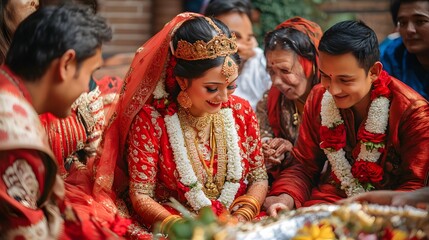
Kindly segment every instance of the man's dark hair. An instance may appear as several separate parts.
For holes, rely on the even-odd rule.
[[[205,10],[205,15],[211,17],[216,17],[220,15],[232,12],[244,13],[245,14],[251,19],[251,12],[252,6],[250,1],[248,0],[211,0],[207,6]]]
[[[41,77],[47,70],[52,61],[62,56],[67,50],[71,49],[75,50],[78,68],[82,62],[95,54],[97,49],[100,48],[103,42],[108,41],[112,38],[112,31],[103,18],[94,14],[92,9],[81,5],[73,4],[68,4],[61,6],[49,6],[41,8],[29,16],[20,24],[15,33],[8,53],[6,57],[6,65],[19,76],[27,80],[35,80]]]
[[[404,3],[422,2],[429,2],[429,0],[390,0],[390,11],[392,19],[393,22],[396,27],[398,20],[399,19],[397,19],[400,6]]]
[[[327,30],[323,35],[320,42],[318,50],[332,55],[339,55],[348,53],[352,53],[356,58],[360,67],[364,68],[367,73],[377,60],[378,62],[380,55],[377,37],[374,31],[364,23],[361,21],[349,20],[347,21],[343,21],[336,24]]]

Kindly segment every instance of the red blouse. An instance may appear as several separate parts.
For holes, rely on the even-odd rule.
[[[136,117],[131,127],[128,137],[128,142],[127,159],[130,178],[130,193],[136,193],[145,194],[150,196],[159,202],[167,201],[169,197],[174,197],[179,200],[182,204],[187,205],[187,201],[184,195],[184,191],[178,187],[180,185],[178,175],[171,145],[170,145],[164,117],[152,105],[145,105]],[[256,117],[248,102],[235,96],[231,96],[229,102],[222,107],[231,107],[233,114],[236,128],[238,132],[240,152],[243,169],[242,182],[249,185],[254,181],[266,180],[266,176],[259,135],[259,128]],[[245,193],[246,188],[244,188],[236,194],[238,196]],[[262,169],[262,178],[254,177],[260,175]],[[216,170],[216,157],[214,167]]]

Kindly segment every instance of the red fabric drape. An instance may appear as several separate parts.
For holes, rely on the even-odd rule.
[[[103,135],[103,139],[100,147],[98,151],[98,155],[94,162],[90,162],[90,167],[96,171],[95,181],[93,191],[94,198],[99,201],[104,201],[105,205],[110,205],[115,212],[113,202],[107,204],[107,202],[115,199],[115,192],[122,192],[128,183],[126,163],[123,160],[123,154],[125,147],[127,135],[131,124],[134,118],[146,101],[150,100],[153,92],[159,81],[163,81],[165,76],[165,69],[170,57],[170,45],[171,37],[175,30],[185,21],[201,15],[193,13],[181,13],[164,26],[164,28],[142,46],[138,49],[128,72],[126,76],[116,105],[112,107],[112,111],[106,116],[110,120]]]

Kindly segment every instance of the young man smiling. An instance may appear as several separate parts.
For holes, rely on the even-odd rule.
[[[379,61],[379,52],[377,38],[373,30],[360,21],[345,21],[336,24],[324,33],[319,45],[321,84],[314,87],[307,100],[300,129],[299,137],[293,151],[295,161],[293,166],[284,170],[278,180],[274,182],[269,196],[264,202],[269,214],[274,215],[281,209],[289,209],[323,203],[330,203],[374,189],[383,189],[407,191],[423,187],[428,184],[429,161],[429,105],[425,99],[405,84],[387,74]]]
[[[391,13],[396,25],[400,37],[393,40],[386,45],[381,52],[381,61],[386,71],[394,77],[399,79],[411,87],[424,97],[429,100],[429,0],[395,0],[391,2]]]

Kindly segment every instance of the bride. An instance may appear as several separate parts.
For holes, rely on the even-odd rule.
[[[250,221],[258,215],[268,189],[267,176],[262,155],[258,124],[254,112],[247,101],[232,95],[237,86],[238,68],[239,61],[235,38],[221,22],[195,14],[184,13],[178,15],[157,34],[138,50],[124,83],[124,87],[103,140],[104,149],[101,158],[96,162],[97,174],[95,181],[94,195],[100,197],[114,192],[124,199],[133,218],[150,228],[157,222],[161,222],[161,230],[165,230],[168,226],[181,218],[177,212],[165,204],[172,196],[193,212],[198,212],[202,207],[211,206],[217,214],[228,211],[240,221]],[[108,160],[113,158],[119,160],[115,163]]]

